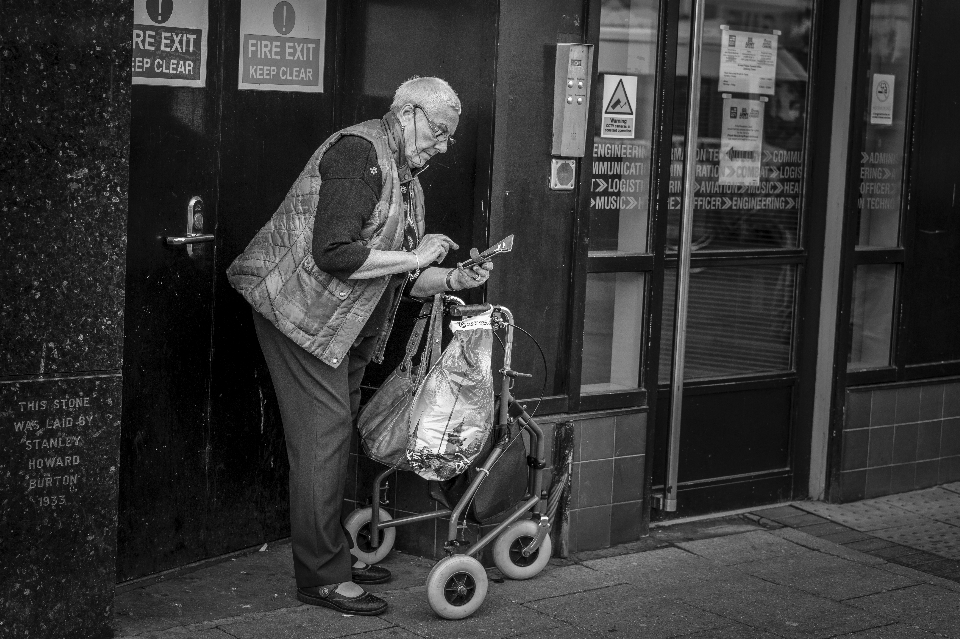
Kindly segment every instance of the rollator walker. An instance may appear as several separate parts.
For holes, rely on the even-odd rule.
[[[467,318],[492,310],[492,326],[494,333],[503,329],[505,336],[499,400],[495,415],[499,428],[494,428],[489,436],[498,431],[505,433],[493,446],[463,494],[453,507],[394,519],[380,504],[384,481],[398,469],[391,467],[379,474],[374,481],[370,505],[353,511],[343,524],[353,539],[355,557],[371,565],[383,561],[394,545],[397,526],[450,517],[445,548],[447,556],[434,565],[427,579],[427,597],[432,610],[445,619],[463,619],[474,613],[484,601],[488,587],[487,572],[478,559],[483,550],[492,543],[492,555],[496,566],[506,578],[521,580],[532,578],[541,572],[551,558],[552,544],[549,534],[567,478],[567,469],[549,492],[545,489],[544,472],[546,465],[543,430],[510,393],[516,377],[530,377],[511,368],[514,328],[513,315],[507,307],[489,304],[467,305],[457,297],[446,295],[441,297],[449,316]],[[526,494],[509,516],[471,545],[459,537],[458,531],[465,528],[470,505],[484,481],[490,474],[497,472],[496,463],[511,445],[524,445],[522,432],[528,433],[529,445]]]

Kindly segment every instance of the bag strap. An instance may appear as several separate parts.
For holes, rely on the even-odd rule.
[[[422,307],[419,313],[412,332],[407,344],[404,358],[401,364],[402,370],[409,370],[412,365],[412,360],[418,349],[427,323],[428,313],[431,309],[431,302],[425,302]]]
[[[440,356],[441,348],[443,307],[441,295],[437,294],[431,303],[425,303],[420,321],[426,317],[427,308],[430,308],[429,323],[427,329],[427,337],[425,347],[418,366],[413,376],[414,385],[418,387],[428,372],[436,363]]]
[[[435,365],[439,358],[441,353],[442,325],[443,307],[441,293],[434,296],[433,307],[430,322],[431,333],[429,335],[430,341],[427,347],[430,349],[429,366],[431,368]]]

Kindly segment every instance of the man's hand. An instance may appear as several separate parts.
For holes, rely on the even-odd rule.
[[[450,250],[460,248],[451,238],[442,234],[426,234],[414,252],[418,257],[421,268],[435,262],[438,263],[443,261]]]

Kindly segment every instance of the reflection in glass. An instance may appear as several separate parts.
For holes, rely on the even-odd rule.
[[[851,345],[848,361],[848,369],[853,370],[882,367],[890,365],[891,338],[896,270],[896,265],[861,265],[856,268],[854,278],[852,312],[852,332]]]
[[[697,170],[695,185],[693,243],[694,250],[734,250],[796,248],[799,244],[801,222],[805,127],[807,120],[805,110],[809,81],[812,0],[779,0],[775,2],[733,3],[707,0],[701,68],[702,75]],[[720,184],[722,123],[725,114],[724,93],[719,91],[722,26],[732,30],[768,34],[778,33],[775,85],[773,95],[729,94],[732,98],[760,100],[763,110],[759,186],[740,184]],[[689,59],[691,8],[689,1],[682,3],[679,37],[669,209],[668,250],[676,250],[681,209]]]
[[[859,215],[858,247],[895,247],[899,245],[900,216],[903,181],[903,162],[907,131],[907,88],[909,80],[911,43],[913,28],[913,0],[871,0],[869,12],[869,40],[866,91],[866,106],[862,109],[864,121],[858,156],[859,168],[858,190],[855,208]],[[893,76],[892,97],[893,106],[892,123],[872,123],[870,115],[871,105],[882,96],[874,96],[873,78],[878,74]]]
[[[793,365],[791,357],[794,331],[794,302],[796,291],[796,265],[766,265],[762,266],[708,267],[691,270],[684,377],[686,381],[700,379],[789,371]],[[665,271],[663,313],[662,317],[659,380],[661,384],[669,384],[672,367],[672,351],[676,280],[676,268]]]
[[[611,251],[623,253],[644,253],[648,251],[648,224],[650,205],[651,140],[655,99],[654,91],[657,57],[658,0],[603,0],[601,7],[600,41],[598,51],[599,80],[595,92],[596,135],[593,148],[593,178],[591,182],[590,213],[591,217],[589,247],[590,251]],[[615,76],[632,76],[638,79],[634,100],[634,131],[631,137],[605,137],[603,129],[603,88],[605,82],[616,82]]]
[[[641,273],[591,273],[587,275],[582,374],[582,389],[584,393],[635,389],[639,387],[640,356],[643,332],[643,312],[645,288],[645,276]]]

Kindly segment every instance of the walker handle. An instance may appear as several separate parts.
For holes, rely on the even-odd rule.
[[[456,317],[470,317],[484,313],[488,311],[493,307],[489,304],[478,304],[476,305],[454,305],[449,308],[449,315]]]

